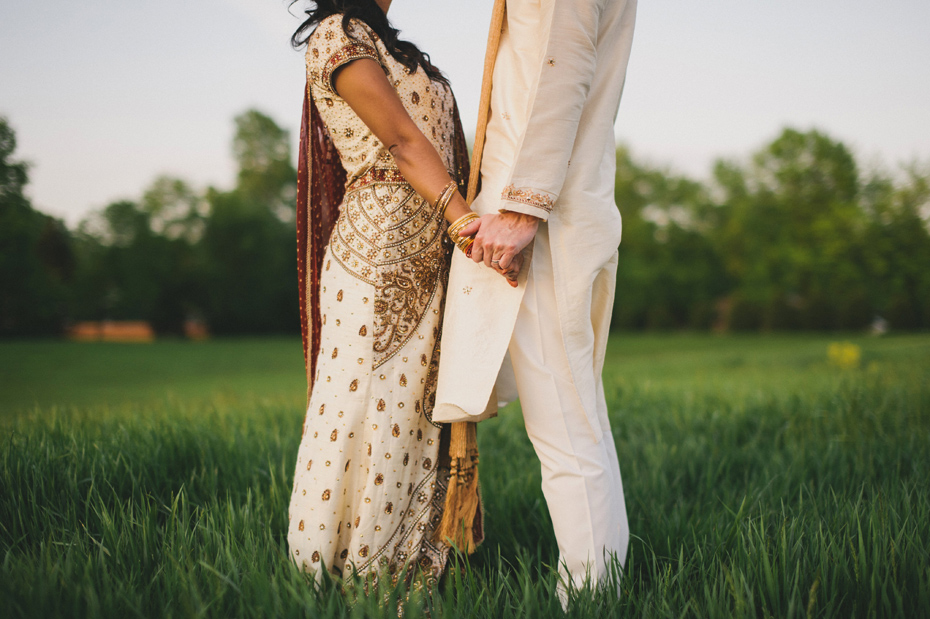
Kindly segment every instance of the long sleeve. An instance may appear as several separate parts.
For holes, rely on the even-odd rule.
[[[502,193],[500,209],[528,214],[547,220],[563,186],[570,164],[570,157],[596,69],[596,52],[601,0],[548,0],[552,7],[548,40],[539,67],[539,75],[536,89],[530,100],[528,123],[518,145],[510,179]]]

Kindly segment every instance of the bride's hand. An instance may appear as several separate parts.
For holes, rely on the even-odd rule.
[[[507,269],[502,269],[498,266],[492,266],[491,268],[504,276],[508,283],[512,287],[518,287],[518,276],[524,264],[524,254],[520,253],[515,256]]]

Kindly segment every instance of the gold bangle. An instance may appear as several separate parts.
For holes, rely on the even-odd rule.
[[[475,212],[469,212],[458,219],[449,225],[447,232],[450,237],[457,244],[460,238],[459,231],[471,223],[471,222],[480,218]]]
[[[456,244],[463,252],[466,256],[470,256],[470,252],[471,248],[474,243],[474,239],[471,237],[464,237],[461,243]]]
[[[450,233],[455,229],[459,229],[465,226],[469,222],[480,218],[477,214],[472,211],[470,211],[453,222],[449,225],[449,229]]]
[[[436,208],[438,211],[440,217],[444,217],[448,207],[457,192],[457,186],[453,184],[446,189],[436,204]]]
[[[440,203],[443,199],[446,193],[456,186],[456,182],[453,180],[448,183],[439,193],[436,199],[433,203],[433,207],[438,207]]]
[[[455,245],[468,256],[474,241],[473,237],[469,236],[464,237],[460,235],[460,231],[474,221],[481,218],[474,212],[469,212],[456,220],[447,228],[447,233]]]

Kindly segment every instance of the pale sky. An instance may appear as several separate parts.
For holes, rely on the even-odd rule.
[[[235,171],[231,157],[232,117],[250,107],[258,108],[292,131],[295,147],[304,81],[302,54],[291,50],[287,39],[300,21],[288,13],[286,0],[1,0],[0,5],[0,111],[18,132],[18,156],[33,163],[29,192],[37,208],[75,223],[89,211],[121,198],[136,198],[159,173],[180,176],[198,187],[231,187]],[[706,179],[716,157],[745,158],[788,125],[803,129],[818,127],[850,145],[863,163],[888,166],[930,157],[930,6],[925,0],[702,0],[641,0],[631,62],[616,133],[640,160]],[[452,80],[467,132],[473,132],[491,0],[395,0],[389,16],[406,37],[416,42]]]

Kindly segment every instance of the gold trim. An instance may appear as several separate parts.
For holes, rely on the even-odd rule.
[[[323,67],[320,80],[331,92],[336,93],[335,87],[331,80],[335,70],[351,61],[363,58],[369,58],[381,64],[376,50],[370,46],[358,43],[351,43],[332,54]]]
[[[547,212],[551,212],[554,204],[554,197],[547,193],[541,192],[537,192],[530,188],[517,188],[513,184],[506,186],[502,193],[502,199],[520,203],[539,208]]]

